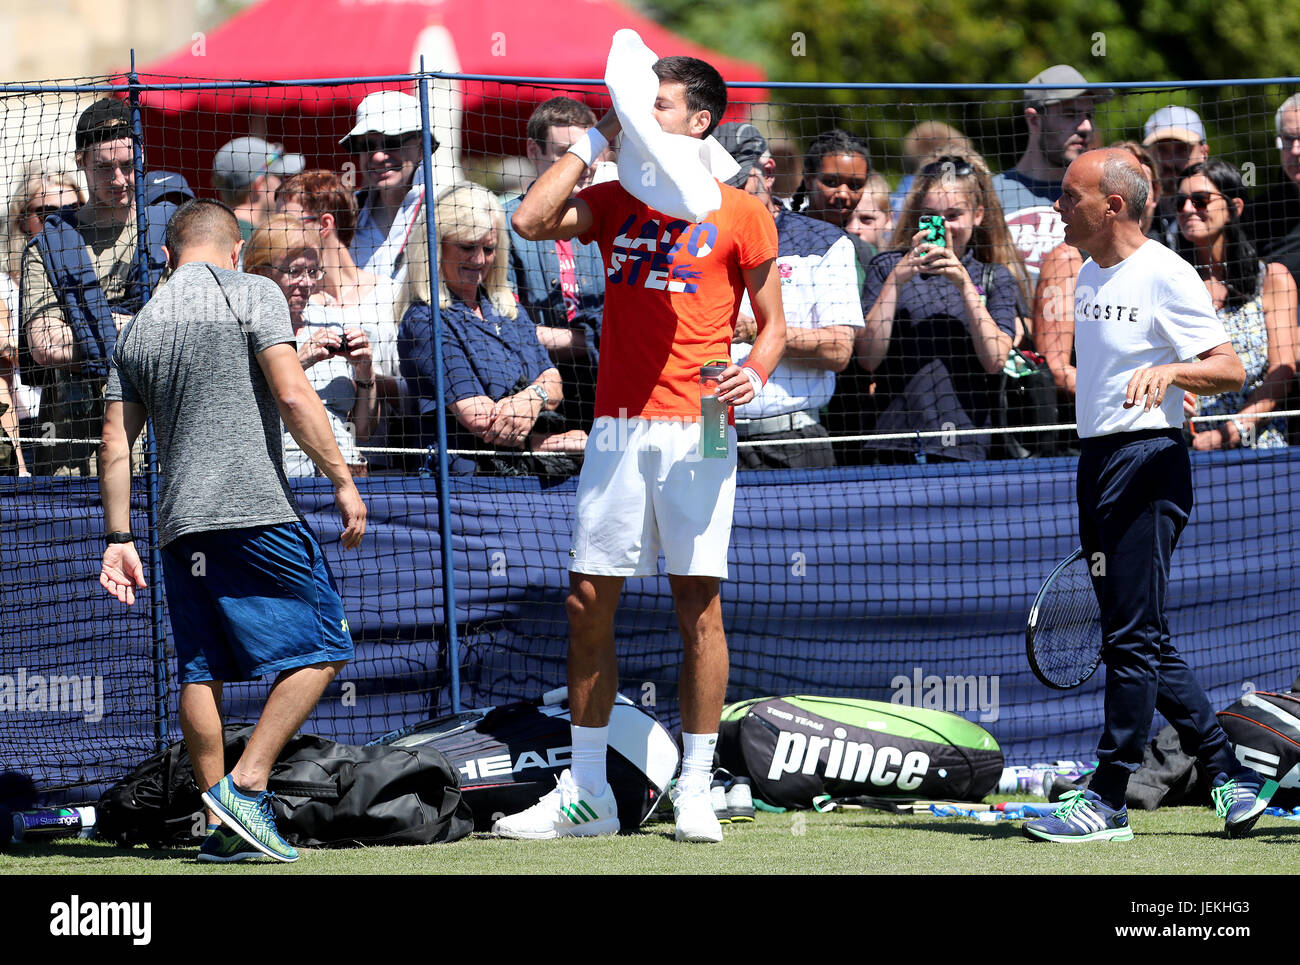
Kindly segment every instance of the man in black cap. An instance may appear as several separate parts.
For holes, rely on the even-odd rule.
[[[162,232],[175,205],[169,202],[149,208],[148,279],[141,279],[137,258],[137,229],[132,118],[126,102],[108,96],[95,102],[80,115],[75,130],[76,163],[88,183],[88,203],[53,214],[25,250],[22,262],[20,364],[43,389],[40,434],[45,438],[34,447],[34,474],[95,475],[96,444],[54,441],[97,438],[103,414],[102,395],[117,331],[142,306],[143,280],[154,286],[163,271]],[[149,191],[163,197],[174,187],[189,193],[181,176],[158,171],[159,183],[150,185]]]
[[[766,139],[753,124],[731,122],[720,125],[713,135],[740,165],[740,172],[727,183],[753,194],[758,194],[762,201],[765,197],[769,207],[780,204],[771,194],[775,179],[775,162],[769,150]],[[761,182],[764,190],[761,194],[756,190],[757,182]]]

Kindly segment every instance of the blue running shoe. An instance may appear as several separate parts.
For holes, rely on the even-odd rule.
[[[249,844],[237,834],[222,827],[217,827],[204,838],[197,857],[199,863],[229,863],[264,857],[262,851]]]
[[[1097,794],[1091,790],[1077,789],[1062,795],[1061,804],[1052,815],[1029,822],[1024,827],[1024,833],[1032,839],[1063,842],[1124,841],[1132,840],[1133,832],[1128,823],[1126,808],[1112,809],[1105,805]]]
[[[272,806],[274,795],[267,790],[252,796],[244,794],[237,790],[231,775],[227,774],[219,783],[201,795],[204,803],[222,818],[227,827],[264,854],[282,862],[292,862],[298,860],[299,854],[278,832]]]
[[[1259,779],[1258,775],[1240,779],[1228,779],[1221,775],[1211,793],[1217,816],[1225,820],[1225,832],[1229,838],[1242,837],[1250,831],[1267,806],[1278,785],[1276,781]]]

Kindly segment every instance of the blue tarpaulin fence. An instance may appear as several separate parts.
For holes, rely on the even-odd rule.
[[[1101,712],[1101,674],[1078,691],[1057,694],[1039,684],[1024,664],[1024,623],[1034,593],[1053,564],[1076,546],[1072,459],[1042,459],[1011,463],[741,474],[724,607],[732,664],[729,699],[794,692],[922,701],[934,679],[975,677],[988,704],[964,709],[999,738],[1009,762],[1086,758],[1093,754]],[[24,479],[0,485],[5,578],[0,583],[4,644],[0,674],[103,680],[102,713],[0,709],[0,760],[7,771],[30,775],[38,787],[64,787],[86,797],[153,750],[151,626],[146,605],[129,611],[97,586],[101,515],[93,481]],[[1295,536],[1292,525],[1300,487],[1300,454],[1197,454],[1193,459],[1197,507],[1175,555],[1169,615],[1176,638],[1218,707],[1232,703],[1245,687],[1282,688],[1296,675]],[[437,502],[430,481],[375,479],[361,482],[371,525],[359,552],[340,551],[330,488],[324,480],[294,484],[300,507],[322,539],[344,597],[358,653],[307,724],[309,731],[356,743],[450,709]],[[535,480],[471,480],[456,485],[450,503],[462,641],[459,702],[470,707],[515,699],[563,684],[566,634],[564,607],[573,482],[543,488]],[[617,625],[622,691],[675,725],[679,645],[666,578],[629,581]],[[267,683],[228,686],[228,718],[255,718]],[[169,665],[169,737],[176,740],[174,667]]]

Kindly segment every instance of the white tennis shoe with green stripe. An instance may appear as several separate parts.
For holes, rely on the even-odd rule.
[[[617,833],[620,828],[617,803],[611,787],[607,784],[603,794],[595,795],[575,784],[570,770],[565,769],[560,776],[556,788],[527,810],[497,820],[491,831],[501,837],[529,840],[553,839],[568,836],[597,836]]]

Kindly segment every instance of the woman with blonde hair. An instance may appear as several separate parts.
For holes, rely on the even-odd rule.
[[[921,166],[896,224],[891,249],[873,259],[868,269],[864,304],[869,305],[864,327],[855,338],[855,359],[861,368],[874,375],[885,406],[875,425],[877,433],[990,428],[993,424],[999,391],[993,375],[1003,369],[1017,332],[1017,305],[1027,292],[1028,276],[1010,236],[983,160],[976,156],[942,155]],[[918,445],[929,458],[965,461],[989,458],[989,434],[866,442],[864,447],[876,461],[905,461],[916,456]],[[944,239],[939,243],[919,226],[922,217],[943,219]]]
[[[0,428],[15,441],[20,433],[20,424],[29,425],[35,421],[39,409],[40,389],[23,384],[17,363],[19,288],[22,255],[26,246],[42,229],[45,218],[62,208],[77,206],[85,202],[85,196],[74,174],[49,166],[44,161],[34,161],[27,165],[20,177],[20,182],[10,199],[6,225],[7,245],[7,272],[0,274]],[[14,467],[19,475],[29,475],[21,447],[14,442]]]
[[[479,456],[452,455],[450,464],[452,473],[567,474],[577,468],[572,455],[585,447],[586,433],[579,430],[563,431],[563,418],[556,412],[562,400],[561,377],[538,340],[535,326],[516,300],[508,280],[509,236],[501,204],[490,191],[470,181],[451,185],[438,196],[433,209],[438,249],[437,302],[441,321],[444,388],[443,399],[437,398],[433,365],[433,285],[430,277],[425,224],[422,219],[416,224],[408,250],[406,289],[397,305],[401,370],[410,396],[417,400],[412,443],[422,448],[436,443],[436,418],[446,418],[449,449],[483,451]],[[507,454],[500,450],[518,450],[521,455]],[[522,455],[554,452],[557,456]]]
[[[367,475],[367,464],[356,444],[368,440],[377,405],[370,341],[361,327],[311,323],[305,313],[308,305],[318,300],[324,270],[321,266],[322,240],[319,231],[295,218],[277,214],[269,219],[254,232],[243,251],[243,270],[274,279],[285,296],[297,343],[299,360],[324,405],[338,445],[354,476]],[[315,466],[288,431],[284,431],[284,455],[286,476],[315,475]]]

